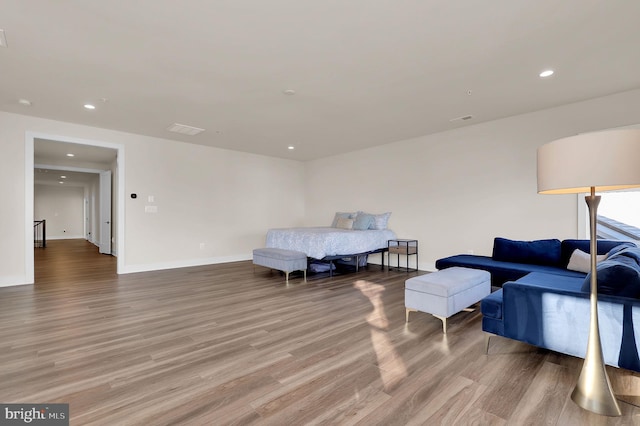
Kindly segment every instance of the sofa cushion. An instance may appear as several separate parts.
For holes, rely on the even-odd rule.
[[[561,261],[560,266],[565,267],[568,265],[571,256],[576,249],[577,249],[590,254],[590,240],[586,239],[567,239],[562,241],[561,246]],[[619,246],[624,247],[636,247],[633,243],[614,240],[597,240],[597,255],[604,255],[609,253],[613,249]]]
[[[564,275],[549,274],[542,272],[534,272],[521,278],[514,283],[519,284],[526,285],[529,287],[540,289],[540,291],[549,291],[560,294],[569,295],[575,295],[576,293],[580,293],[580,288],[585,275],[580,273],[580,277]],[[589,296],[580,295],[580,297],[587,297]]]
[[[636,298],[640,297],[640,248],[627,247],[621,250],[615,250],[614,254],[610,255],[608,259],[597,265],[597,278],[598,292],[604,294]],[[591,273],[589,273],[583,282],[582,289],[583,292],[590,292],[590,287]]]
[[[486,256],[470,255],[457,255],[437,260],[435,265],[438,270],[456,266],[487,270],[491,273],[491,283],[495,286],[499,286],[508,281],[514,281],[526,275],[531,272],[541,272],[553,274],[569,276],[579,278],[584,278],[585,274],[554,266],[538,265],[498,261]]]
[[[559,266],[561,263],[561,242],[557,239],[552,239],[529,241],[518,241],[497,237],[494,240],[493,254],[492,259],[500,261],[551,266]]]
[[[481,304],[481,312],[484,316],[497,319],[502,319],[503,290],[499,289],[482,299]]]

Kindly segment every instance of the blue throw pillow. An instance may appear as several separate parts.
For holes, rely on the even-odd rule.
[[[615,295],[625,297],[640,298],[640,248],[626,247],[622,249],[614,248],[611,255],[606,260],[599,263],[597,267],[597,278],[598,292],[604,294]],[[585,279],[581,290],[585,292],[590,292],[590,284],[591,274],[589,273]]]
[[[365,213],[358,213],[354,221],[352,229],[357,230],[366,230],[373,226],[375,222],[373,215]]]
[[[630,248],[632,249],[636,249],[636,253],[638,251],[636,246],[632,245],[630,244],[632,243],[624,243],[612,248],[607,254],[607,258],[609,259],[616,256],[620,254],[620,252],[628,253],[627,255],[633,253],[633,250],[630,251],[626,250]]]
[[[550,239],[530,241],[518,241],[497,237],[494,240],[493,254],[492,257],[494,260],[501,261],[541,265],[556,266],[560,265],[561,261],[561,242],[557,239]]]

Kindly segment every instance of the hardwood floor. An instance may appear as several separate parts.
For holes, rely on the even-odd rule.
[[[622,403],[623,418],[601,417],[578,408],[569,398],[581,366],[581,360],[498,337],[492,339],[489,356],[485,355],[480,312],[460,313],[449,320],[449,333],[443,336],[441,322],[425,313],[413,313],[407,325],[405,321],[403,281],[416,273],[382,271],[374,265],[357,273],[322,278],[310,277],[308,284],[294,276],[287,287],[281,274],[244,262],[117,276],[114,258],[98,254],[96,248],[82,240],[51,241],[47,249],[36,249],[36,285],[0,288],[0,402],[70,403],[71,424],[138,425],[224,425],[231,424],[290,425],[315,424],[405,425],[541,425],[619,425],[640,424],[640,409]],[[628,395],[640,395],[640,375],[609,367],[615,391]]]

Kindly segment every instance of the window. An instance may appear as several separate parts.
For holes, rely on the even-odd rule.
[[[598,238],[640,242],[640,191],[622,191],[618,192],[608,192],[599,194],[601,199],[598,209],[598,218],[597,233]],[[587,239],[589,234],[588,227],[588,212],[586,208],[579,209],[583,216],[586,227],[586,235]],[[585,200],[581,200],[583,205]]]

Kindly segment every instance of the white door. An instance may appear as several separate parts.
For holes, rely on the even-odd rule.
[[[111,171],[104,171],[100,173],[100,185],[100,233],[99,252],[103,254],[107,254],[111,255],[111,203],[112,181],[112,175]]]

